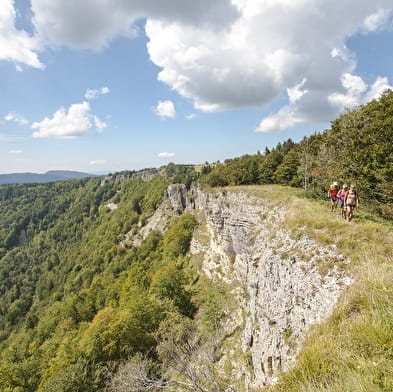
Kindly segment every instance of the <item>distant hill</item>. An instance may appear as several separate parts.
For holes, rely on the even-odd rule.
[[[92,177],[96,176],[92,174],[74,171],[55,170],[51,170],[41,174],[37,173],[32,173],[28,172],[24,173],[20,173],[0,174],[0,185],[10,184],[33,183],[40,183],[57,181],[62,180],[75,179],[79,179],[88,177]]]

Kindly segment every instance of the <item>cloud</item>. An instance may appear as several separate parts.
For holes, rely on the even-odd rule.
[[[156,115],[162,118],[175,118],[176,116],[176,112],[175,107],[172,101],[168,100],[164,100],[166,101],[159,101],[157,105],[154,109],[154,111]]]
[[[23,117],[13,113],[9,113],[3,117],[7,121],[13,121],[19,124],[20,125],[24,125],[28,124],[28,121],[24,118]]]
[[[383,27],[388,21],[391,16],[392,10],[390,9],[383,9],[381,8],[376,12],[366,17],[364,21],[364,26],[367,31],[375,31]]]
[[[107,161],[105,160],[93,160],[89,162],[90,163],[88,164],[93,166],[106,164]]]
[[[261,121],[258,129],[280,129],[305,121],[326,122],[337,116],[343,105],[362,101],[371,94],[372,87],[359,94],[356,77],[356,56],[344,45],[349,37],[387,28],[392,16],[392,0],[348,0],[340,2],[328,0],[206,0],[168,0],[164,2],[155,0],[85,0],[76,7],[73,2],[61,0],[32,0],[33,22],[37,35],[33,38],[15,28],[15,18],[11,0],[6,0],[8,12],[6,18],[12,38],[21,36],[31,39],[31,46],[21,45],[32,56],[30,65],[42,66],[36,55],[39,49],[37,36],[48,45],[87,49],[103,49],[117,36],[133,37],[136,33],[135,21],[146,18],[145,32],[148,39],[147,49],[152,62],[161,69],[157,78],[182,96],[192,101],[195,108],[209,112],[246,107],[263,108],[286,95],[288,104]],[[163,117],[172,117],[171,111],[160,111],[157,106],[156,113]],[[351,86],[345,85],[345,75],[352,75]],[[383,75],[370,84],[381,83]]]
[[[328,97],[329,101],[341,111],[348,108],[349,109],[361,104],[365,104],[373,99],[379,98],[379,97],[385,90],[393,88],[388,82],[387,77],[378,77],[372,85],[368,86],[360,77],[349,74],[344,74],[341,80],[343,86],[346,92],[341,93],[333,93]]]
[[[23,150],[17,149],[13,149],[7,152],[10,154],[22,154],[23,152]]]
[[[347,73],[341,77],[341,84],[344,92],[334,92],[327,97],[328,104],[324,111],[319,107],[317,98],[314,107],[310,101],[298,102],[308,92],[303,90],[303,94],[293,93],[293,91],[288,91],[290,104],[283,107],[274,114],[270,115],[262,120],[256,129],[256,132],[268,132],[281,131],[306,121],[323,121],[324,116],[330,111],[330,120],[346,109],[350,109],[362,104],[366,104],[373,99],[379,98],[382,93],[387,89],[393,89],[389,83],[387,78],[378,77],[371,86],[367,85],[361,77]]]
[[[16,28],[16,14],[13,0],[2,0],[0,7],[0,60],[5,60],[27,65],[34,68],[43,69],[44,65],[39,59],[37,54],[42,48],[40,41],[36,36],[30,36],[27,32]],[[21,70],[20,65],[18,69],[16,70]]]
[[[94,124],[97,129],[98,132],[101,133],[102,133],[107,126],[107,124],[99,119],[97,116],[94,116],[93,118]]]
[[[303,87],[307,80],[304,78],[301,83],[300,83],[292,88],[287,88],[287,94],[291,103],[295,103],[297,101],[304,95],[309,91],[306,89],[302,90],[301,88]]]
[[[192,119],[196,118],[196,114],[195,113],[191,113],[191,114],[186,115],[186,119],[188,120],[192,120]]]
[[[136,21],[142,18],[150,18],[212,28],[229,24],[237,15],[237,8],[231,4],[231,0],[168,0],[164,2],[155,0],[116,0],[112,1],[102,0],[85,0],[76,7],[74,1],[54,0],[31,0],[32,22],[34,26],[35,34],[31,37],[24,31],[16,30],[15,25],[16,14],[13,0],[2,0],[0,8],[0,59],[15,61],[38,68],[45,68],[38,58],[37,52],[45,46],[67,46],[71,48],[101,50],[108,46],[113,39],[119,36],[134,37],[137,33]]]
[[[174,157],[175,155],[175,153],[171,152],[160,152],[158,155],[158,157],[163,158],[167,158]]]
[[[67,138],[72,138],[84,135],[92,128],[94,123],[100,132],[106,127],[105,123],[101,122],[98,117],[92,115],[90,105],[88,102],[85,101],[77,104],[73,104],[67,109],[61,108],[55,112],[52,118],[46,118],[39,122],[34,122],[31,127],[38,130],[32,134],[34,138],[44,138],[48,137]]]
[[[239,16],[228,28],[215,30],[148,18],[145,30],[149,39],[148,50],[151,60],[161,68],[158,78],[181,95],[192,100],[196,108],[211,112],[243,107],[262,108],[287,94],[289,104],[260,123],[258,130],[281,129],[302,122],[327,122],[339,114],[340,107],[328,98],[333,94],[347,95],[348,89],[342,82],[344,75],[356,75],[356,58],[344,44],[349,37],[385,26],[393,5],[387,0],[377,0],[373,2],[366,0],[350,0],[340,3],[324,0],[317,2],[309,0],[265,0],[232,0],[238,8]]]
[[[275,114],[267,117],[262,120],[256,129],[256,132],[266,132],[281,131],[286,129],[292,127],[298,123],[302,122],[301,118],[297,118],[296,113],[292,111],[290,107],[284,107]]]
[[[94,99],[101,95],[103,95],[108,94],[110,90],[109,89],[108,87],[102,87],[99,89],[87,89],[85,94],[85,98],[88,100]]]
[[[33,23],[36,29],[45,40],[54,45],[66,45],[73,48],[101,49],[108,45],[111,40],[117,36],[132,36],[136,34],[135,21],[144,17],[195,25],[200,26],[214,26],[217,22],[221,25],[229,23],[237,14],[237,9],[232,5],[230,0],[168,0],[164,2],[155,0],[116,0],[112,1],[100,0],[85,0],[76,7],[74,2],[59,0],[32,0],[32,8],[34,15]]]
[[[393,91],[393,86],[389,84],[388,78],[386,77],[378,77],[375,81],[369,88],[365,95],[363,96],[362,103],[365,104],[370,101],[374,99],[378,99],[384,91],[388,89],[392,89]]]

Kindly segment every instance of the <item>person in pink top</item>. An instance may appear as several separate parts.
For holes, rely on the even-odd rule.
[[[346,219],[346,215],[345,204],[345,199],[346,193],[348,190],[348,186],[347,184],[343,184],[342,188],[339,191],[337,195],[338,200],[337,207],[340,208],[341,212],[341,217],[344,219]]]

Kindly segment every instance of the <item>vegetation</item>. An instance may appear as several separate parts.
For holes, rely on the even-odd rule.
[[[379,100],[373,100],[368,104],[346,112],[332,122],[332,127],[321,134],[315,134],[305,138],[299,143],[295,143],[290,139],[270,150],[266,148],[263,154],[247,155],[226,161],[222,164],[206,165],[201,169],[203,183],[212,187],[251,184],[279,184],[302,188],[311,196],[323,197],[332,181],[355,183],[359,190],[362,206],[366,206],[371,211],[387,219],[393,219],[393,145],[391,141],[393,136],[393,91],[387,90]]]
[[[157,176],[150,181],[128,180],[121,183],[110,182],[101,187],[100,179],[80,180],[38,185],[21,186],[15,185],[0,188],[2,256],[0,260],[0,357],[0,391],[93,391],[103,389],[110,368],[115,368],[117,363],[137,353],[151,353],[157,343],[154,335],[163,321],[177,314],[190,319],[197,308],[192,302],[191,274],[187,270],[189,266],[187,253],[195,223],[194,216],[184,215],[177,220],[164,236],[153,231],[139,248],[126,249],[118,244],[126,234],[153,213],[161,202],[163,194],[170,180]],[[116,203],[118,208],[112,211],[105,205],[109,201]],[[24,240],[20,240],[22,231],[25,235]]]

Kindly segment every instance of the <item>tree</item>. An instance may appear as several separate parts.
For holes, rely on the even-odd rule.
[[[285,185],[295,186],[299,186],[300,182],[298,175],[300,163],[298,150],[294,148],[289,151],[284,157],[282,161],[275,171],[274,178],[275,182]]]
[[[262,184],[267,184],[274,183],[274,178],[275,172],[277,168],[281,163],[283,159],[283,156],[279,149],[274,149],[266,156],[259,166],[259,182]]]

